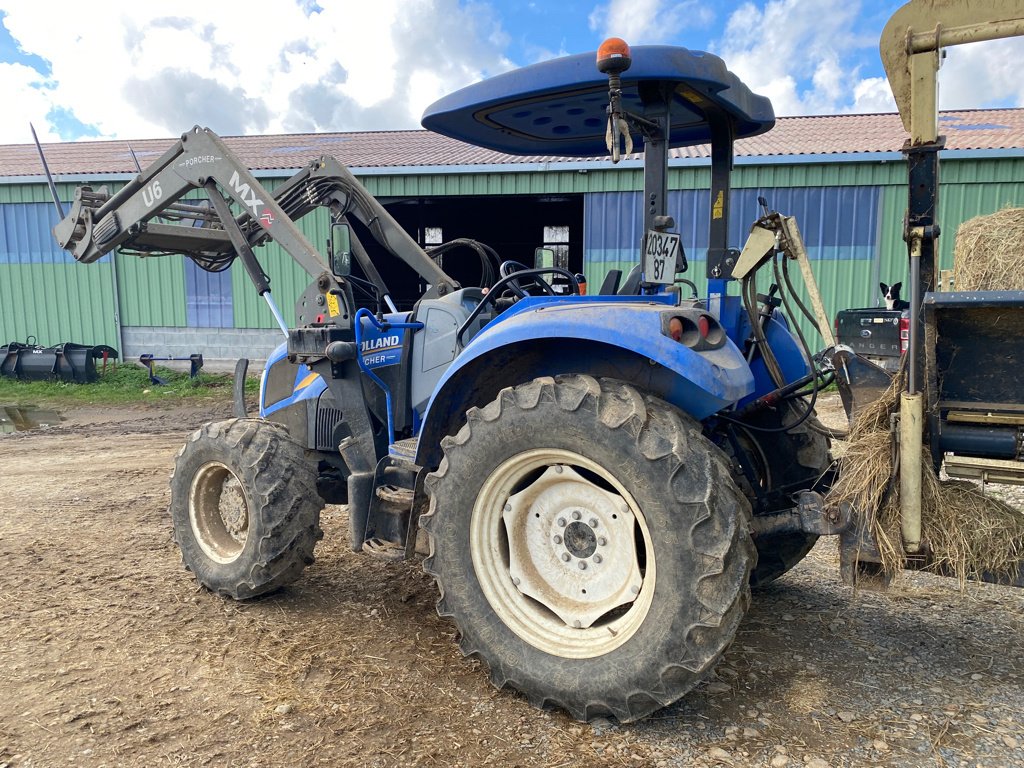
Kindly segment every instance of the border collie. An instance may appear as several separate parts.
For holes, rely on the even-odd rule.
[[[902,283],[898,282],[890,286],[882,282],[880,288],[888,310],[904,310],[909,308],[909,302],[900,298],[900,291]]]

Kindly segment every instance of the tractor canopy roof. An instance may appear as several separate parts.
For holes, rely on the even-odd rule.
[[[607,121],[608,77],[597,70],[593,52],[550,60],[498,75],[454,92],[428,107],[421,121],[425,128],[469,143],[505,153],[527,155],[599,156],[607,153],[605,134]],[[671,128],[668,145],[675,147],[709,143],[712,133],[706,112],[716,110],[732,122],[734,139],[757,135],[770,129],[776,121],[770,99],[755,94],[732,73],[720,58],[709,53],[668,46],[639,46],[632,48],[632,66],[622,74],[622,108],[641,116],[667,93],[670,97]],[[633,132],[637,152],[643,149],[643,136]]]

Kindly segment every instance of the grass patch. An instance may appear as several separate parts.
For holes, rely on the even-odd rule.
[[[110,366],[94,383],[80,384],[55,381],[37,382],[26,382],[7,377],[0,377],[0,403],[16,405],[33,404],[116,404],[149,403],[169,404],[186,400],[230,400],[233,393],[233,375],[201,372],[193,380],[188,373],[155,366],[155,374],[168,383],[162,386],[151,383],[146,369],[132,364],[122,364],[115,367]],[[246,392],[251,395],[258,391],[258,379],[248,378],[246,382]]]

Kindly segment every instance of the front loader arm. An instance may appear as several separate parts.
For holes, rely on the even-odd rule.
[[[269,288],[266,279],[251,250],[272,238],[314,278],[328,269],[318,252],[294,223],[321,205],[329,208],[336,220],[351,216],[361,222],[384,248],[404,262],[432,287],[427,295],[445,295],[459,287],[402,228],[344,165],[329,155],[316,159],[270,195],[222,140],[210,130],[196,126],[116,194],[86,186],[77,188],[71,211],[53,230],[61,247],[71,252],[76,260],[90,264],[116,248],[154,254],[179,253],[193,258],[206,268],[221,268],[239,255],[261,295]],[[355,242],[354,253],[367,276],[382,286],[380,277],[361,244]],[[213,207],[181,200],[188,192],[203,188]],[[229,211],[228,197],[238,204],[242,212],[237,217]]]
[[[331,156],[322,156],[297,173],[275,191],[275,195],[289,215],[297,220],[318,206],[328,206],[336,218],[347,217],[355,218],[368,229],[378,243],[412,269],[432,287],[431,292],[437,295],[445,295],[459,287],[363,186],[347,167]],[[376,271],[358,244],[354,251],[364,271],[371,277]]]
[[[71,252],[78,261],[91,263],[115,248],[132,248],[143,251],[176,252],[203,258],[231,257],[238,250],[231,235],[231,229],[241,229],[250,247],[269,238],[273,239],[313,277],[328,269],[320,255],[287,214],[218,136],[208,129],[196,126],[171,147],[164,155],[112,197],[104,189],[79,188],[70,214],[55,227],[54,233],[60,245]],[[243,213],[236,218],[204,214],[202,207],[179,202],[190,190],[205,188],[212,198],[221,189],[241,207]],[[162,223],[151,220],[161,216],[189,220],[188,225]]]

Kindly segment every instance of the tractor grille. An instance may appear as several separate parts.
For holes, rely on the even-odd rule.
[[[315,433],[315,445],[317,450],[330,451],[338,450],[334,438],[335,427],[344,420],[341,409],[325,407],[321,404],[316,416]]]

